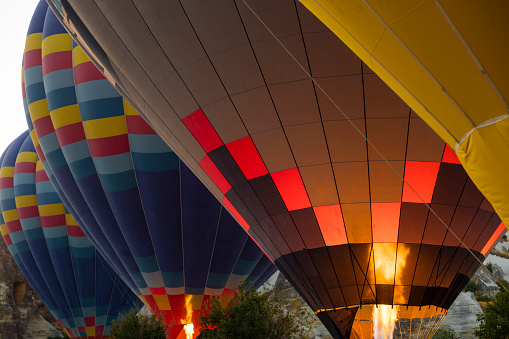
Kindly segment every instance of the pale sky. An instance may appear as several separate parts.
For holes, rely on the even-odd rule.
[[[2,71],[0,78],[0,155],[11,142],[28,127],[25,118],[22,100],[21,87],[21,71],[22,59],[26,35],[31,17],[36,6],[39,0],[18,0],[16,1],[2,1],[2,9],[0,12],[0,30],[2,34],[0,45],[0,58]]]

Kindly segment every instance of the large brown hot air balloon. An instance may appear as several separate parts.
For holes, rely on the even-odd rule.
[[[453,151],[326,27],[297,1],[197,1],[133,2],[54,0],[51,4],[64,24],[117,89],[122,92],[260,245],[302,295],[335,337],[365,337],[364,320],[371,320],[373,305],[388,305],[402,317],[429,317],[435,325],[467,282],[504,228],[491,206],[468,178]]]

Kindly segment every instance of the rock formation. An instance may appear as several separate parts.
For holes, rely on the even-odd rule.
[[[59,327],[47,309],[28,284],[14,262],[4,242],[0,240],[0,339],[45,339],[49,336],[61,336],[61,334],[54,326]]]

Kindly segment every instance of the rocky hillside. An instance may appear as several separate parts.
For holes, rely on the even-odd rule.
[[[28,284],[14,262],[4,242],[0,240],[0,339],[45,339],[49,336],[61,336],[60,332],[53,327],[58,326],[53,318],[47,309]],[[53,323],[53,325],[48,322],[48,320]]]

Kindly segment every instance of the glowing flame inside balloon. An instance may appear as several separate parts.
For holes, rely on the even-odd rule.
[[[397,321],[398,307],[389,305],[378,305],[378,307],[373,307],[373,325],[374,339],[393,339],[393,332],[395,328],[395,322]]]
[[[184,325],[184,330],[186,335],[186,339],[193,339],[194,329],[194,325],[192,323]]]

